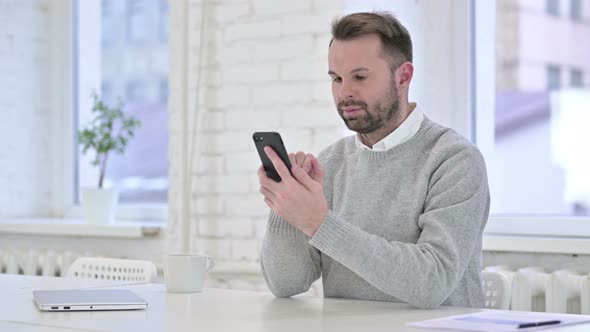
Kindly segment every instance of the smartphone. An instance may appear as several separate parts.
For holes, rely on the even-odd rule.
[[[268,157],[264,151],[264,147],[269,146],[278,154],[280,158],[289,170],[291,173],[291,165],[288,154],[279,133],[275,132],[255,132],[253,135],[253,139],[267,176],[277,182],[281,182],[281,178]]]

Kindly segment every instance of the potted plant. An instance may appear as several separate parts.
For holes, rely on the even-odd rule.
[[[94,154],[91,164],[99,169],[98,187],[82,188],[81,197],[87,221],[91,223],[107,223],[113,220],[118,200],[118,191],[115,187],[107,188],[103,186],[109,158],[112,152],[123,154],[130,139],[134,136],[135,132],[140,126],[140,120],[131,116],[126,116],[123,110],[123,103],[120,99],[116,107],[110,107],[100,100],[97,94],[93,93],[92,119],[88,125],[78,132],[78,141],[81,146],[83,155],[92,150]]]

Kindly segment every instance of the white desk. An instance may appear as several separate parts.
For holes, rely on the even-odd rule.
[[[108,283],[92,280],[39,277],[27,277],[12,275],[0,275],[0,330],[47,332],[104,331],[136,332],[165,331],[177,332],[188,331],[270,331],[274,332],[353,331],[427,331],[403,326],[407,322],[479,311],[475,309],[445,307],[434,310],[419,310],[404,304],[309,297],[304,296],[287,299],[278,299],[269,294],[232,290],[208,289],[201,293],[185,294],[168,294],[163,284],[153,284],[114,286],[112,282]],[[148,301],[148,309],[136,311],[85,312],[40,312],[33,303],[31,289],[87,288],[106,287],[130,289]],[[554,329],[550,331],[590,331],[590,324]]]

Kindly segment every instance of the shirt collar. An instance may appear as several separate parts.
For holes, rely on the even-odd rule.
[[[424,116],[418,105],[414,109],[402,123],[401,125],[388,135],[378,142],[374,144],[372,148],[369,147],[362,143],[361,136],[357,133],[355,139],[356,146],[362,149],[378,152],[386,151],[398,145],[403,143],[413,137],[419,129],[423,120]]]

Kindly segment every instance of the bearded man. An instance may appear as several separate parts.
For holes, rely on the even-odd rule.
[[[482,307],[483,303],[481,280],[482,233],[488,218],[490,200],[485,164],[480,152],[473,144],[453,130],[442,126],[429,119],[415,102],[408,102],[408,90],[413,76],[412,41],[407,29],[389,13],[354,13],[333,22],[328,58],[333,97],[339,114],[349,129],[357,134],[342,139],[324,149],[318,156],[302,152],[290,154],[292,173],[270,147],[265,150],[283,180],[277,183],[266,176],[263,167],[259,169],[260,190],[271,211],[261,253],[262,272],[270,289],[277,297],[287,297],[306,292],[315,280],[322,277],[324,296],[368,300],[404,302],[423,309],[445,305],[469,307]]]

